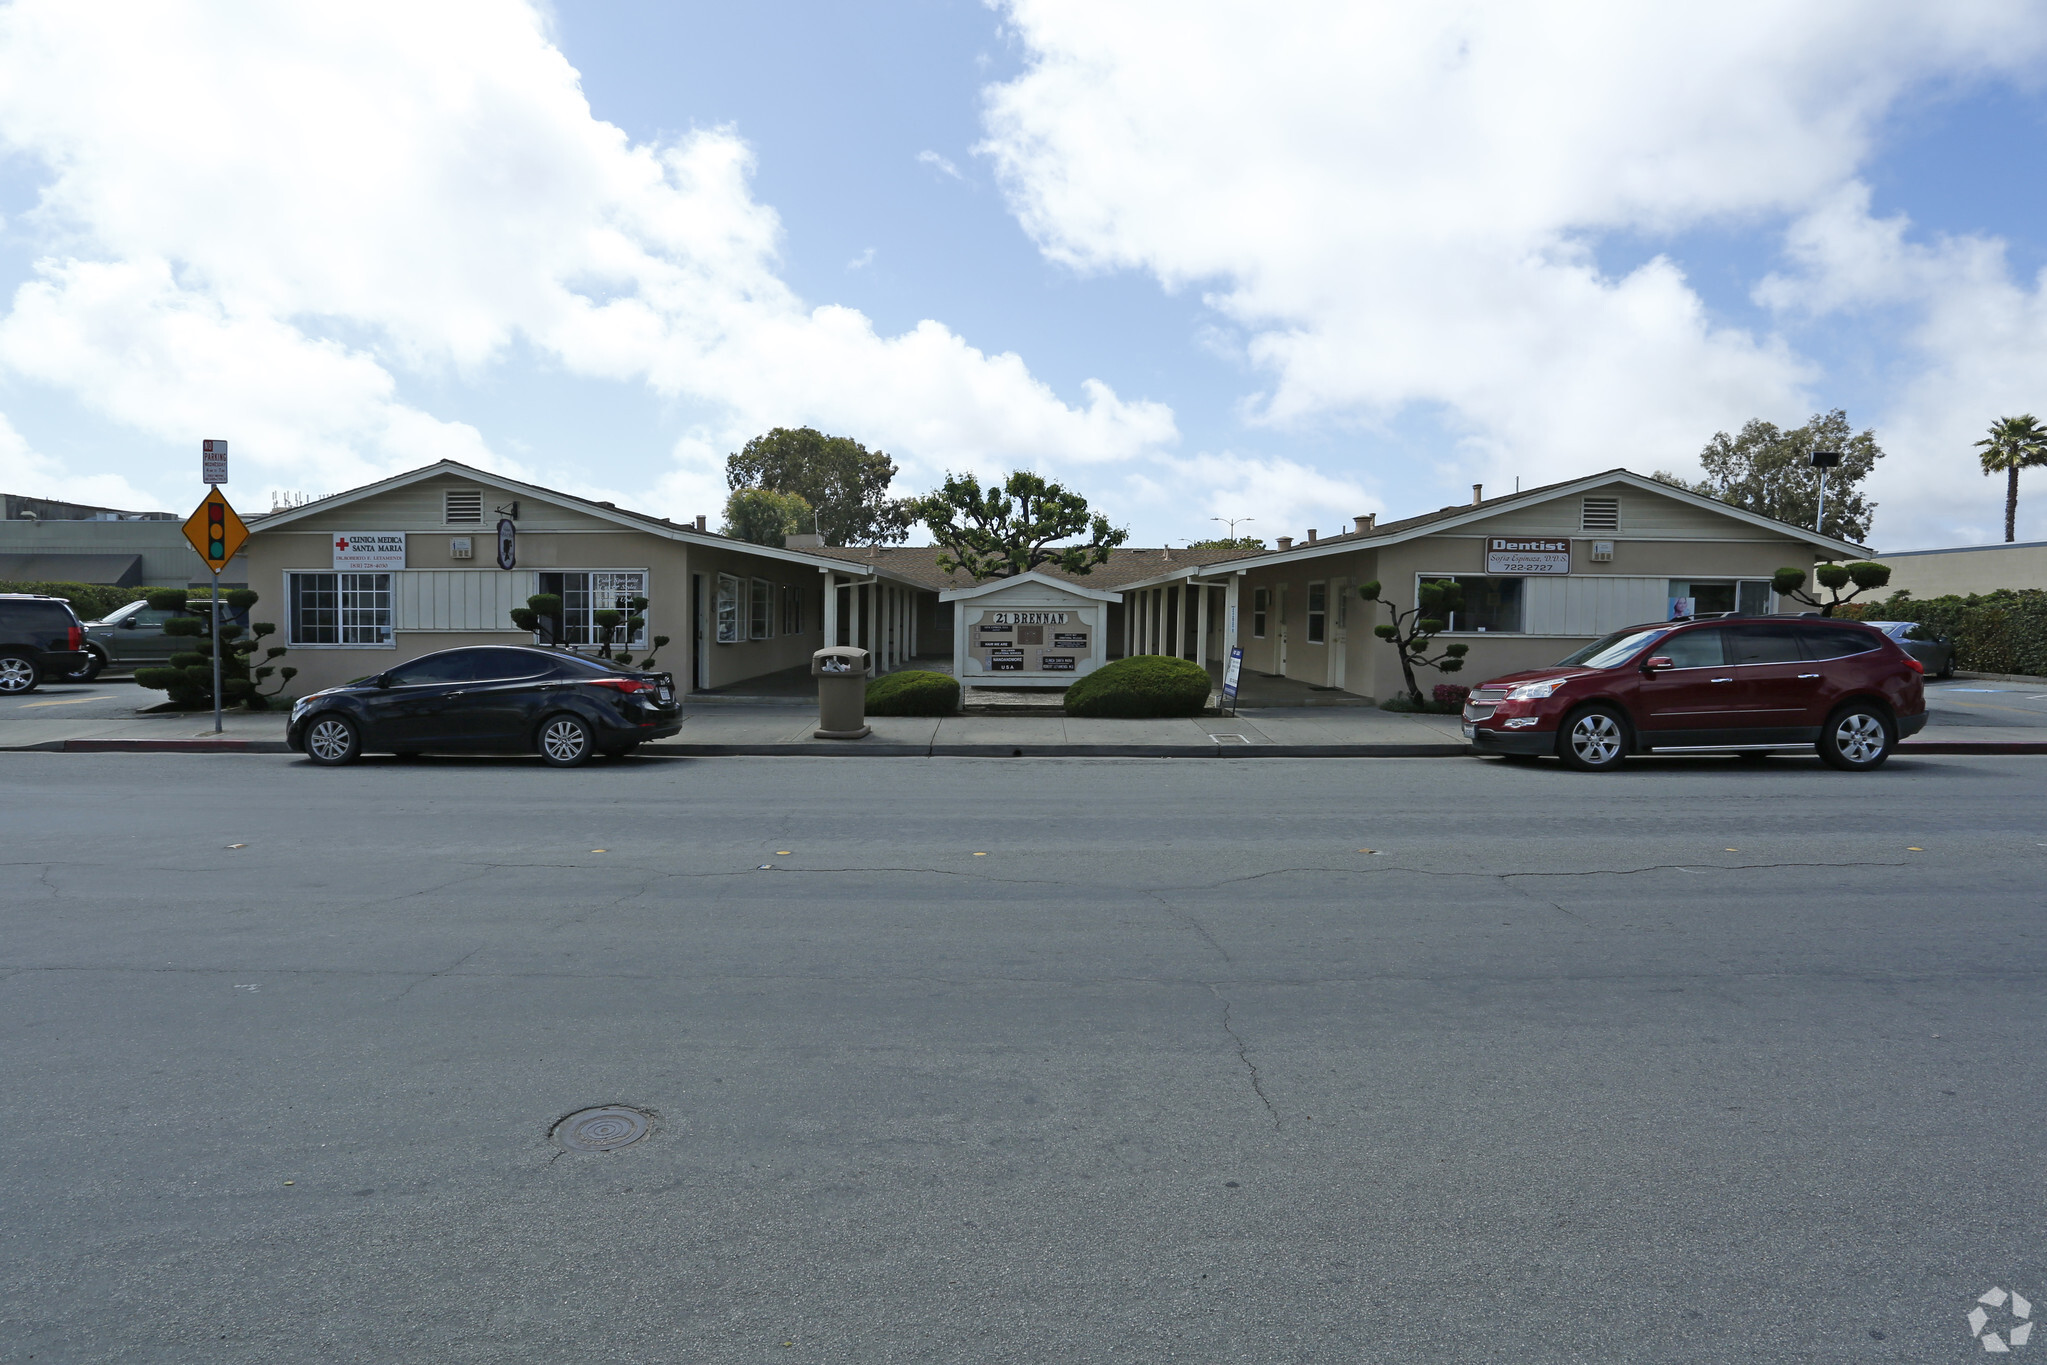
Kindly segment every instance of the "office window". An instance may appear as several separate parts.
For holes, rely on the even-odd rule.
[[[1270,590],[1266,588],[1258,588],[1253,590],[1252,617],[1252,633],[1254,638],[1265,638],[1267,634],[1268,619],[1270,607]]]
[[[540,593],[560,596],[563,603],[562,617],[563,643],[573,646],[597,644],[602,634],[593,617],[597,610],[616,610],[629,620],[631,599],[646,596],[646,573],[639,571],[540,572],[537,576]],[[613,647],[645,648],[649,637],[645,620],[629,640],[614,634]]]
[[[802,633],[802,591],[794,585],[784,585],[780,590],[780,633],[787,635]]]
[[[743,581],[734,575],[718,574],[717,582],[715,617],[716,621],[716,642],[721,643],[736,643],[745,640],[742,599]]]
[[[1311,643],[1324,643],[1327,637],[1327,584],[1320,582],[1310,582],[1307,588],[1307,640]]]
[[[480,489],[449,489],[444,492],[444,521],[451,525],[480,525],[483,520],[483,495]]]
[[[750,584],[749,609],[749,639],[762,640],[772,637],[773,632],[772,599],[773,585],[761,579],[751,579]]]
[[[1582,500],[1581,519],[1581,530],[1588,532],[1601,532],[1618,531],[1620,527],[1620,498],[1607,496],[1587,496]]]
[[[288,575],[287,645],[387,645],[392,643],[392,597],[390,573],[293,573]]]
[[[1463,607],[1448,616],[1446,628],[1449,632],[1520,632],[1523,628],[1523,579],[1518,577],[1498,577],[1475,575],[1421,575],[1417,582],[1417,593],[1421,581],[1436,581],[1442,577],[1451,577],[1463,589]]]

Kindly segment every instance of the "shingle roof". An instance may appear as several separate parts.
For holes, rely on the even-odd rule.
[[[1165,548],[1118,548],[1110,550],[1110,559],[1084,575],[1069,574],[1050,563],[1039,565],[1037,572],[1082,586],[1110,590],[1184,566],[1222,562],[1227,559],[1265,552],[1248,550],[1223,553]],[[941,572],[936,563],[941,548],[935,545],[896,547],[821,547],[805,552],[844,560],[895,575],[937,592],[975,586],[977,581],[963,571]]]

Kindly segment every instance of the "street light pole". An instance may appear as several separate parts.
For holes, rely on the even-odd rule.
[[[1218,516],[1211,516],[1210,520],[1226,523],[1228,536],[1231,540],[1235,539],[1235,526],[1241,522],[1246,522],[1257,519],[1253,517],[1247,517],[1229,518]]]
[[[1838,451],[1824,451],[1816,450],[1811,453],[1810,459],[1812,466],[1818,471],[1818,513],[1815,530],[1824,536],[1825,478],[1826,472],[1829,468],[1838,467],[1842,460],[1842,453]]]

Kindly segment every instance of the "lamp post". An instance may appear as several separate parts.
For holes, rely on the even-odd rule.
[[[1248,522],[1256,517],[1247,517],[1229,518],[1218,516],[1211,516],[1210,520],[1226,523],[1228,539],[1235,540],[1235,526],[1241,522]]]
[[[1816,450],[1810,453],[1810,463],[1818,472],[1818,515],[1815,528],[1818,533],[1824,535],[1825,476],[1827,470],[1839,466],[1842,461],[1842,452],[1835,450]]]

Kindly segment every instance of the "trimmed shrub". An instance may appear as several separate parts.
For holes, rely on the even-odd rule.
[[[1379,709],[1403,714],[1461,714],[1464,696],[1470,692],[1468,688],[1452,685],[1438,685],[1433,689],[1435,696],[1417,705],[1405,692],[1394,694],[1379,702]]]
[[[1064,693],[1066,714],[1079,717],[1138,718],[1197,716],[1203,714],[1213,685],[1206,670],[1188,660],[1152,655],[1141,655],[1112,662],[1076,681]]]
[[[1988,594],[1914,599],[1903,593],[1865,606],[1859,617],[1869,620],[1906,620],[1919,622],[1928,634],[1948,636],[1955,644],[1955,667],[1967,671],[2047,676],[2047,591],[1999,589]]]
[[[960,686],[954,678],[944,674],[922,670],[905,670],[881,676],[869,683],[866,689],[866,713],[875,716],[948,716],[959,711]]]
[[[72,582],[52,581],[48,582],[0,582],[0,593],[21,593],[61,597],[69,600],[82,622],[97,621],[120,607],[146,598],[150,593],[163,590],[149,587],[123,587]]]
[[[1432,690],[1433,701],[1437,707],[1447,711],[1460,713],[1471,690],[1468,686],[1449,683],[1435,684]]]

